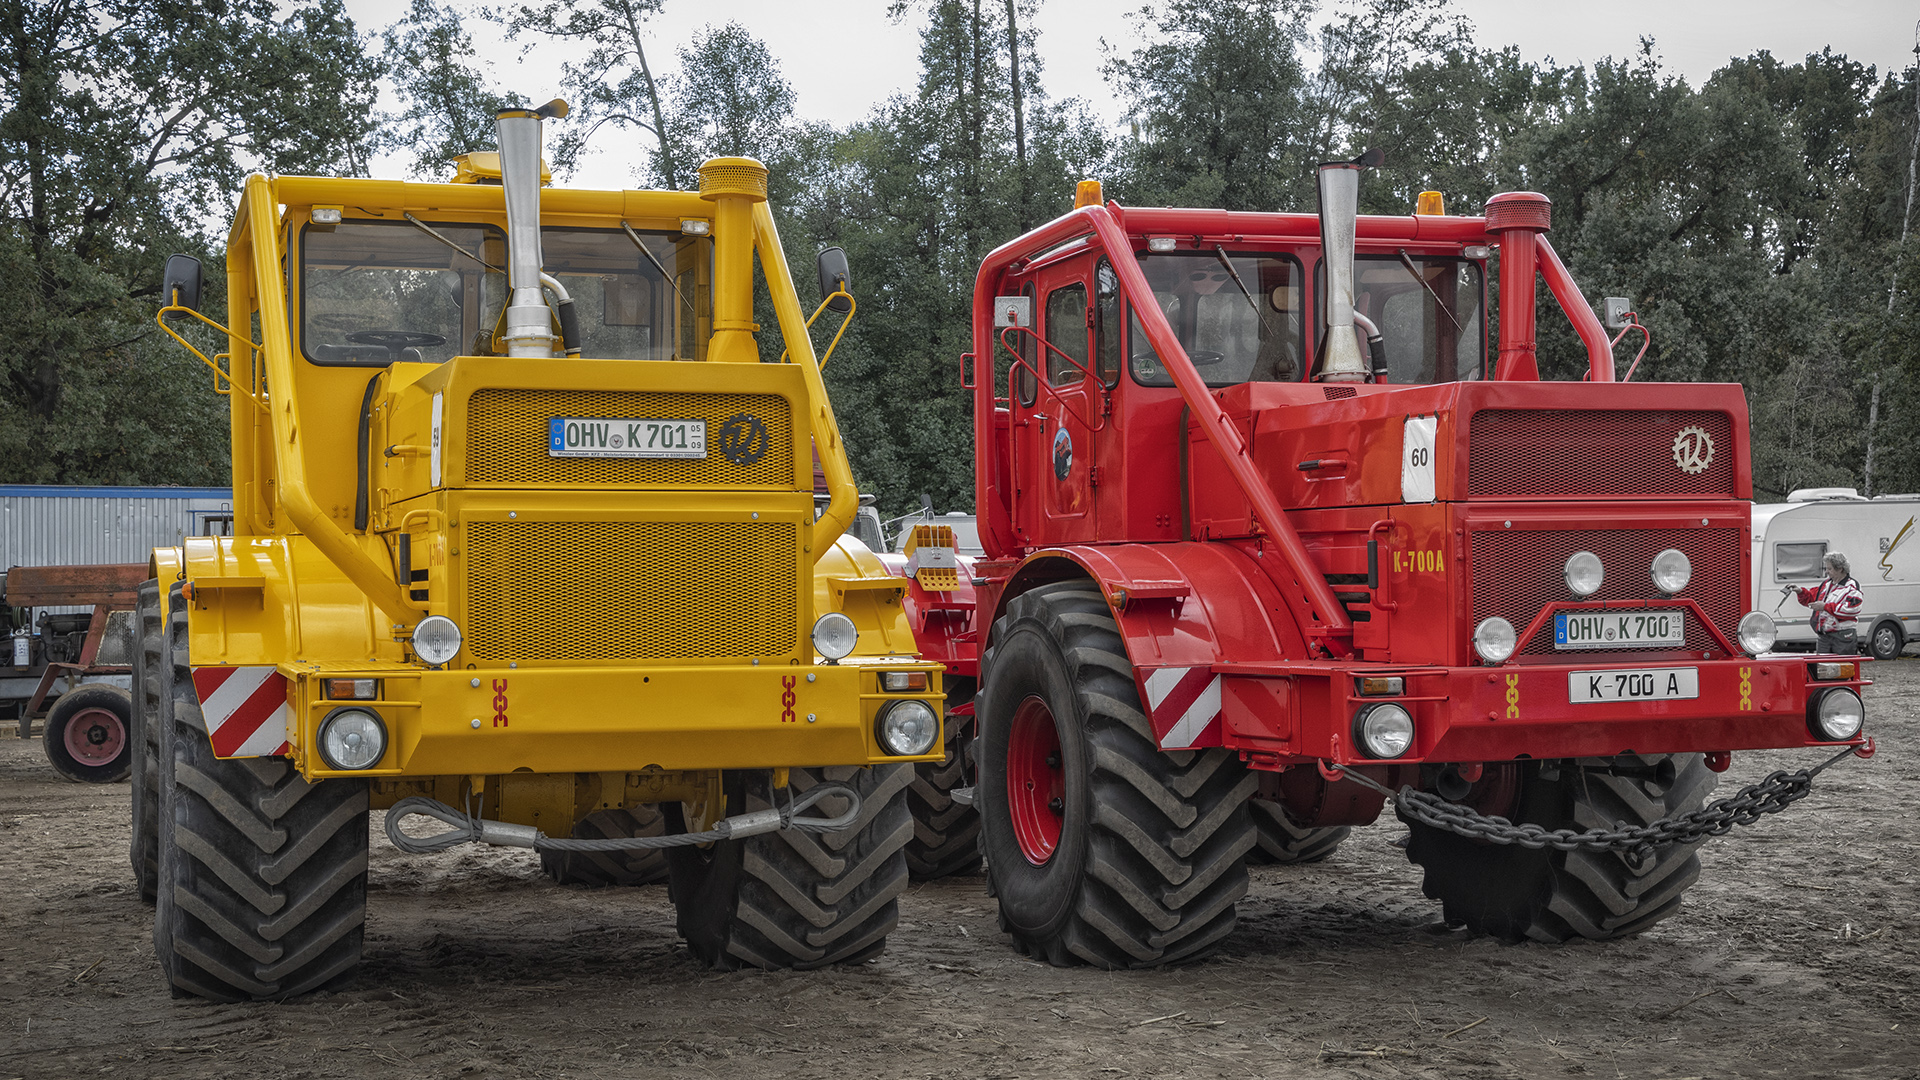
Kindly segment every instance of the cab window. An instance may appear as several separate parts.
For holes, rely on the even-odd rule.
[[[1216,252],[1139,253],[1139,262],[1159,306],[1184,350],[1208,386],[1225,386],[1252,381],[1293,381],[1301,378],[1302,304],[1299,264],[1287,255]],[[1130,313],[1127,342],[1128,366],[1136,382],[1148,386],[1173,386],[1173,379],[1146,335],[1137,311]]]
[[[1122,325],[1120,317],[1120,300],[1117,276],[1108,260],[1102,257],[1095,270],[1096,320],[1095,328],[1097,369],[1103,382],[1109,386],[1116,384],[1121,367],[1122,341]]]
[[[1088,358],[1088,315],[1087,290],[1084,284],[1077,283],[1052,290],[1047,295],[1044,329],[1047,341],[1053,347],[1047,350],[1046,369],[1049,385],[1058,386],[1083,380]]]
[[[1484,297],[1483,279],[1479,263],[1461,257],[1393,255],[1362,255],[1355,259],[1355,307],[1379,326],[1387,356],[1389,381],[1397,385],[1428,384],[1488,379],[1482,314]],[[1324,283],[1324,265],[1316,279]]]

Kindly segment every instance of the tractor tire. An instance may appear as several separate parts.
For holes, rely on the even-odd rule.
[[[361,959],[368,862],[368,788],[365,780],[326,780],[310,784],[283,758],[216,759],[208,739],[188,666],[187,605],[175,591],[168,620],[168,658],[156,673],[163,696],[159,745],[161,790],[157,832],[159,881],[154,938],[157,956],[173,994],[226,1002],[284,999],[319,989],[357,966]]]
[[[843,783],[860,793],[861,817],[845,831],[823,834],[786,830],[705,846],[667,849],[679,933],[697,957],[714,968],[809,969],[863,961],[879,954],[898,919],[897,900],[909,883],[904,850],[914,831],[904,795],[915,774],[908,764],[791,770],[790,782],[796,795],[824,782]],[[736,785],[729,798],[729,813],[749,812],[774,806],[764,777]],[[838,798],[825,798],[811,812],[831,816],[843,812],[846,804]],[[679,817],[678,803],[668,807],[669,818]]]
[[[1427,897],[1441,901],[1445,921],[1513,944],[1525,940],[1554,943],[1575,939],[1609,940],[1636,934],[1674,913],[1700,870],[1696,845],[1673,845],[1658,849],[1642,863],[1623,853],[1543,850],[1489,844],[1409,821],[1408,859],[1425,869],[1423,889]],[[1512,821],[1537,823],[1549,828],[1618,828],[1620,823],[1637,826],[1699,808],[1718,781],[1699,754],[1652,758],[1584,759],[1547,780],[1536,762],[1506,766],[1520,771]]]
[[[664,849],[637,849],[617,852],[541,852],[541,866],[546,875],[557,883],[589,887],[636,886],[658,883],[666,880],[668,872]],[[666,820],[658,806],[641,805],[630,808],[597,811],[582,819],[572,830],[573,839],[608,839],[638,836],[660,836],[666,832]]]
[[[135,735],[132,698],[128,692],[106,684],[84,684],[60,696],[49,711],[43,733],[44,750],[55,771],[73,782],[104,784],[126,779],[131,772]]]
[[[1248,852],[1247,860],[1251,864],[1304,864],[1322,861],[1332,855],[1350,832],[1349,826],[1309,828],[1294,824],[1280,803],[1256,798],[1250,801],[1250,811],[1258,833],[1256,846]]]
[[[1108,969],[1152,967],[1197,958],[1213,950],[1236,926],[1236,902],[1249,888],[1245,857],[1257,840],[1246,804],[1257,783],[1233,753],[1220,749],[1161,751],[1141,705],[1123,640],[1099,589],[1084,580],[1045,585],[1013,599],[994,626],[982,666],[977,804],[981,811],[989,891],[998,897],[1001,924],[1024,953],[1060,966],[1084,963]]]
[[[1900,657],[1905,644],[1903,631],[1899,623],[1888,620],[1877,624],[1873,627],[1865,643],[1865,650],[1875,661],[1891,661]]]
[[[946,756],[942,762],[924,762],[914,765],[915,777],[906,797],[916,829],[905,850],[911,880],[927,881],[959,873],[971,873],[980,867],[979,835],[980,819],[975,807],[955,801],[952,792],[971,783],[976,773],[973,757],[975,729],[972,716],[953,717],[953,707],[972,702],[975,690],[973,679],[948,678],[944,732]]]
[[[136,637],[132,668],[133,723],[134,731],[131,767],[131,833],[129,857],[140,899],[153,904],[158,873],[157,824],[159,809],[159,769],[157,741],[160,723],[160,682],[147,674],[157,670],[164,656],[165,628],[160,613],[158,580],[150,580],[139,587],[136,611]]]

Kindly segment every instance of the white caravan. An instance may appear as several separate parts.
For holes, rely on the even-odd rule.
[[[1866,602],[1858,622],[1860,649],[1884,661],[1898,657],[1905,643],[1920,635],[1920,519],[1920,494],[1863,497],[1850,487],[1794,490],[1786,503],[1756,504],[1751,515],[1756,609],[1771,613],[1779,627],[1780,647],[1813,649],[1815,638],[1809,622],[1810,611],[1791,595],[1780,595],[1785,586],[1812,586],[1824,575],[1823,556],[1833,550],[1845,555]]]

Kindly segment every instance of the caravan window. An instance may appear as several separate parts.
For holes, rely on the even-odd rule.
[[[1816,580],[1825,574],[1823,560],[1827,550],[1826,542],[1809,542],[1805,543],[1780,543],[1775,545],[1775,582]]]

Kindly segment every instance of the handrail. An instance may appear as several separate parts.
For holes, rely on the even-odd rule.
[[[808,425],[825,474],[830,502],[814,523],[813,556],[817,563],[850,525],[858,506],[858,493],[821,373],[821,362],[816,360],[769,204],[763,201],[751,206],[755,241],[780,330],[808,391]]]
[[[822,300],[814,313],[806,321],[806,326],[809,333],[813,325],[835,299],[845,298],[849,306],[846,316],[824,353],[819,357],[818,366],[823,368],[841,339],[857,311],[857,300],[842,288]],[[784,349],[778,362],[783,363],[787,362],[788,354]]]
[[[215,372],[218,380],[225,380],[229,389],[220,390],[216,381],[216,393],[230,395],[238,386],[229,371],[221,369],[214,359],[209,359],[205,354],[167,324],[165,318],[170,313],[190,315],[225,336],[231,341],[240,338],[233,331],[195,310],[181,305],[170,305],[157,312],[156,321],[161,329]],[[258,408],[263,410],[267,408],[249,388],[240,390]],[[247,345],[257,354],[263,347],[248,340]],[[230,357],[230,352],[216,355]]]
[[[1023,367],[1033,374],[1036,387],[1047,392],[1089,432],[1097,432],[1105,429],[1107,387],[1099,376],[1027,327],[1007,327],[1000,332],[999,341],[1015,359],[1009,370],[1010,394],[1012,390],[1012,371]],[[1065,398],[1035,366],[1018,352],[1007,340],[1007,335],[1017,331],[1022,331],[1032,336],[1045,348],[1057,353],[1084,373],[1097,388],[1102,406],[1099,424],[1089,423]]]
[[[272,427],[278,498],[292,524],[399,626],[411,626],[424,610],[407,598],[388,570],[382,568],[332,521],[315,501],[308,486],[303,452],[301,416],[289,342],[287,306],[278,257],[278,201],[271,181],[258,172],[248,178],[229,242],[229,274],[245,269],[235,264],[251,254],[268,387],[281,388],[268,412]]]
[[[1208,390],[1157,303],[1125,235],[1106,206],[1088,206],[1077,209],[987,255],[977,276],[974,315],[976,345],[992,333],[992,297],[1001,273],[1026,252],[1043,251],[1064,240],[1093,231],[1110,256],[1120,287],[1206,438],[1215,449],[1249,503],[1266,540],[1275,546],[1289,572],[1272,576],[1309,644],[1334,657],[1350,654],[1353,625],[1268,486],[1253,467],[1247,442]],[[994,488],[994,461],[979,461],[976,476],[984,537],[995,541],[1000,553],[1012,550],[1010,522]],[[988,456],[998,450],[992,440],[992,379],[976,379],[976,444]]]
[[[1535,236],[1534,246],[1539,273],[1589,352],[1589,382],[1615,382],[1613,353],[1604,328],[1579,290],[1571,275],[1544,235]]]

